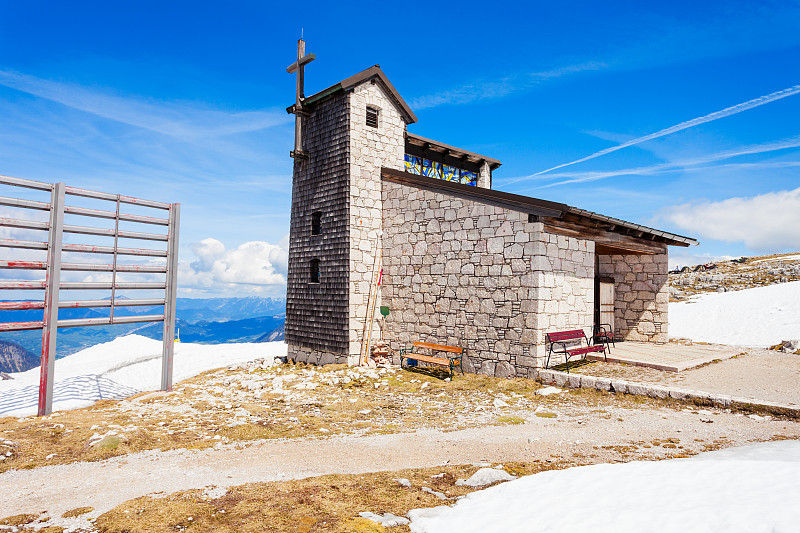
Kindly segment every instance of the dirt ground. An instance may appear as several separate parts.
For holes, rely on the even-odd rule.
[[[601,377],[613,377],[630,381],[677,387],[786,404],[800,405],[800,356],[792,354],[757,348],[742,348],[742,354],[729,359],[678,372],[670,372],[635,366],[599,362],[576,368],[575,372]]]
[[[91,520],[144,495],[165,496],[190,489],[222,490],[250,483],[293,480],[332,474],[357,474],[439,466],[537,462],[556,466],[681,457],[712,449],[781,438],[800,439],[800,422],[707,408],[675,402],[586,390],[551,391],[529,380],[504,380],[479,376],[460,376],[448,383],[432,376],[393,369],[364,376],[350,369],[319,370],[286,366],[280,369],[245,368],[215,371],[180,384],[176,393],[140,397],[64,414],[48,420],[0,420],[1,439],[15,439],[14,466],[0,474],[0,517],[29,513],[49,526],[93,528]],[[33,460],[39,449],[23,437],[42,424],[61,424],[53,443],[65,438],[65,456],[91,460]],[[124,442],[106,454],[82,456],[79,450],[97,447],[88,443],[108,433],[104,417],[111,412]],[[165,440],[150,439],[136,448],[137,430],[128,429],[133,426],[160,428]],[[280,431],[262,435],[241,429],[265,425],[292,429],[286,439]],[[257,394],[275,409],[259,411],[252,403]],[[79,508],[92,508],[76,517],[61,518],[64,513]],[[165,437],[183,435],[183,444]]]

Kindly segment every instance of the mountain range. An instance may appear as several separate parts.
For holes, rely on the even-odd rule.
[[[176,329],[182,342],[204,343],[265,342],[283,340],[283,326],[285,319],[285,298],[272,298],[247,297],[243,298],[211,298],[205,299],[177,298]],[[57,359],[93,345],[109,341],[126,334],[135,333],[159,340],[162,336],[163,323],[137,323],[60,329],[57,338]],[[28,368],[38,365],[41,342],[41,330],[3,332],[0,336],[0,347],[12,344],[32,356],[33,360],[15,348],[6,348],[7,352],[16,354],[13,360],[0,357],[0,372],[17,372],[17,361],[36,361]],[[98,318],[110,316],[110,308],[89,308],[85,309],[60,309],[58,319]],[[0,322],[38,321],[42,319],[42,310],[21,310],[17,311],[0,311]],[[117,307],[114,315],[123,316],[163,314],[163,306],[143,306],[139,307]]]
[[[39,357],[24,348],[18,344],[6,341],[0,341],[0,372],[23,372],[39,365]]]

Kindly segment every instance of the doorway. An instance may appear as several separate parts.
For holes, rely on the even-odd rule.
[[[615,331],[615,282],[613,278],[607,277],[597,277],[595,285],[595,325],[606,324],[610,325],[611,331]]]

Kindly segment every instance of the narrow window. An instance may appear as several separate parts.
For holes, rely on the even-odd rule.
[[[312,212],[311,229],[311,235],[321,235],[321,222],[322,212]]]
[[[320,260],[315,258],[310,261],[310,283],[320,283]]]
[[[371,107],[366,107],[366,124],[371,127],[378,128],[378,116],[379,112],[378,109]]]

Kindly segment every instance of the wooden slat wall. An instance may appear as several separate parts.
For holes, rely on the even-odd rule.
[[[303,132],[303,147],[311,154],[308,161],[295,163],[291,216],[289,260],[287,278],[287,301],[285,335],[286,343],[337,353],[348,353],[349,287],[349,229],[348,224],[349,162],[348,98],[342,93],[318,105],[306,122]],[[320,258],[320,284],[310,284],[310,260]],[[321,211],[321,235],[311,236],[311,213]]]

